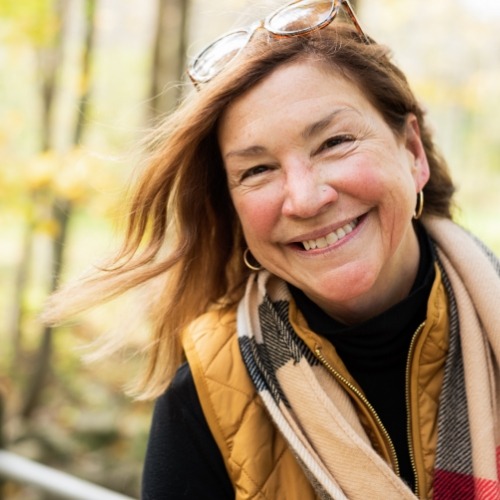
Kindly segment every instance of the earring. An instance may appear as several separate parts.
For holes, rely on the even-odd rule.
[[[256,260],[250,252],[248,248],[244,251],[243,256],[243,260],[245,264],[250,270],[255,271],[259,271],[263,268],[262,267]],[[255,263],[250,263],[250,259],[254,262]]]
[[[422,215],[424,207],[424,197],[423,190],[421,190],[417,195],[417,201],[415,211],[413,215],[413,219],[416,220],[420,219]]]

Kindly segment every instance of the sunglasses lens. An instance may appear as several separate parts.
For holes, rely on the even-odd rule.
[[[284,7],[275,12],[271,17],[267,19],[266,28],[273,33],[277,35],[289,35],[291,34],[310,31],[326,23],[331,17],[336,9],[336,2],[333,0],[328,1],[308,0],[295,2]]]
[[[250,35],[247,30],[241,30],[226,35],[216,41],[197,56],[189,71],[191,75],[196,81],[203,82],[208,81],[220,72],[239,52],[247,43]]]

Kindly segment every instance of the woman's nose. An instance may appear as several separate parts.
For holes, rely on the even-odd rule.
[[[285,194],[281,212],[288,217],[309,218],[320,214],[338,199],[338,193],[334,187],[315,170],[314,166],[306,165],[288,169],[286,173]]]

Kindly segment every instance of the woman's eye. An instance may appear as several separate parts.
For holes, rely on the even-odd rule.
[[[268,167],[264,165],[259,165],[248,169],[242,174],[241,179],[242,181],[249,178],[260,174],[265,172],[269,170],[269,167]]]
[[[354,141],[354,137],[350,135],[340,135],[333,137],[329,138],[325,141],[323,143],[319,149],[319,152],[329,149],[334,148],[337,146],[350,142]]]

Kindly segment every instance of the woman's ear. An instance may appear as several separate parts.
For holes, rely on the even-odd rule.
[[[406,148],[410,154],[411,160],[413,162],[412,169],[412,173],[415,180],[416,188],[416,192],[421,191],[429,179],[430,175],[430,171],[427,158],[420,134],[420,129],[417,117],[413,113],[409,113],[406,119],[405,132],[405,144]]]

